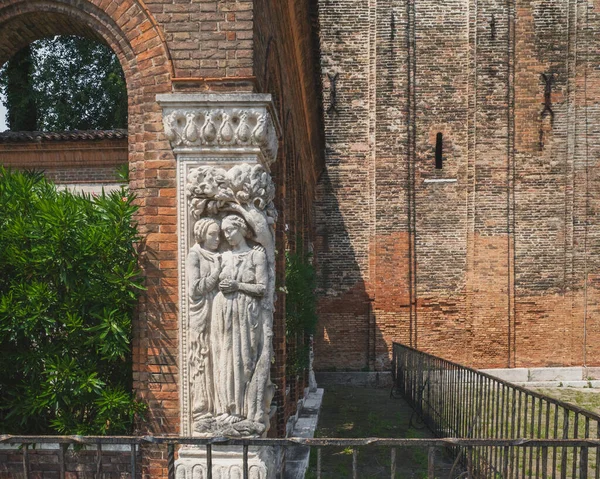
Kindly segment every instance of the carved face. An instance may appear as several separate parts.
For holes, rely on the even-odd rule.
[[[219,236],[220,234],[220,229],[218,224],[212,223],[208,228],[205,235],[203,247],[211,251],[216,251],[218,248],[220,240]]]
[[[223,232],[226,239],[231,246],[237,246],[245,240],[244,235],[242,229],[235,225],[228,222],[224,225]]]

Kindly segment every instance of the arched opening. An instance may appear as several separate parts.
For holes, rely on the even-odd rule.
[[[35,41],[17,52],[0,69],[0,91],[2,95],[2,106],[6,111],[6,129],[13,131],[38,131],[51,132],[81,130],[102,130],[123,129],[127,128],[127,93],[124,73],[116,55],[107,45],[94,39],[76,36],[57,36]]]
[[[0,149],[3,153],[3,165],[11,168],[42,170],[48,179],[67,188],[92,193],[117,189],[128,176],[127,109],[127,92],[124,73],[116,55],[110,47],[96,38],[59,35],[36,40],[16,52],[0,69],[0,132]]]
[[[80,1],[71,6],[63,2],[21,2],[17,1],[0,8],[0,60],[4,73],[12,65],[12,75],[3,75],[5,96],[0,117],[10,116],[0,131],[10,128],[11,132],[0,133],[0,149],[5,167],[44,170],[48,178],[56,182],[91,192],[114,188],[127,176],[128,152],[127,118],[129,106],[126,83],[130,83],[135,70],[131,68],[135,57],[124,34],[107,14],[90,4],[84,9]]]
[[[3,67],[3,91],[9,98],[3,97],[1,117],[6,120],[0,130],[12,130],[0,134],[0,147],[3,165],[12,168],[43,170],[52,181],[85,191],[93,192],[116,187],[128,171],[127,98],[126,78],[133,75],[129,64],[134,55],[115,23],[104,12],[91,6],[87,9],[58,2],[16,2],[0,7],[0,63]],[[88,74],[97,75],[108,67],[112,70],[114,106],[103,90],[112,89],[106,79],[95,82]],[[86,58],[68,58],[75,53]],[[116,114],[120,120],[110,119]]]

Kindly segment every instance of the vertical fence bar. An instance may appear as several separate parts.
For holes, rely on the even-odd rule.
[[[65,445],[68,449],[68,443],[67,445],[63,444],[59,444],[59,479],[65,479],[66,474],[65,453]]]
[[[101,479],[102,463],[102,444],[98,442],[97,447],[96,468],[96,479]]]
[[[559,408],[558,404],[555,404],[554,411],[554,421],[553,434],[553,438],[558,438],[558,424]],[[552,472],[552,479],[556,479],[557,454],[558,447],[554,446],[553,445]]]
[[[542,475],[541,473],[541,475],[542,479],[546,479],[547,477],[548,456],[548,447],[545,446],[541,448]]]
[[[497,439],[499,438],[499,434],[500,406],[500,383],[494,380],[494,398],[495,402],[494,405],[494,430],[493,437]],[[497,447],[493,447],[493,459],[492,463],[495,471],[500,470],[499,463],[500,465],[500,457],[501,449]]]
[[[323,448],[319,447],[317,449],[317,479],[321,479],[321,469],[322,449]]]
[[[566,479],[567,475],[567,448],[562,446],[561,451],[561,479]],[[563,439],[568,439],[569,421],[569,411],[563,408],[562,408],[564,416],[563,427]]]
[[[550,410],[551,412],[550,402],[546,401],[546,406],[545,431],[544,438],[547,439],[550,437]],[[545,456],[545,465],[544,462],[544,452],[542,452],[542,463],[543,473],[542,477],[545,479],[547,478],[547,457],[548,451],[546,447]]]
[[[500,412],[498,434],[498,438],[504,438],[504,431],[506,419],[505,415],[506,401],[506,387],[503,383],[500,386],[501,395],[500,404]],[[504,478],[507,473],[504,466],[507,466],[507,458],[506,456],[508,452],[507,448],[503,448],[499,450],[500,459],[499,466],[501,461]]]
[[[135,479],[137,475],[137,463],[136,448],[136,444],[132,444],[131,447],[130,457],[131,477],[133,479]]]
[[[504,458],[504,462],[502,470],[502,477],[507,478],[509,473],[509,446],[506,446],[502,449],[504,450],[503,454]]]
[[[524,401],[523,415],[524,413],[523,420],[523,438],[527,437],[528,412],[529,395],[526,392],[524,395]],[[525,478],[526,476],[527,452],[527,446],[522,449],[523,453],[522,462],[522,477]]]
[[[520,389],[518,392],[517,406],[516,419],[516,431],[515,438],[519,438],[522,437],[521,432],[521,424],[522,402],[522,392]],[[518,477],[519,466],[521,457],[521,448],[515,448],[516,461],[514,467],[514,476]]]
[[[510,425],[507,437],[514,439],[516,436],[516,422],[517,400],[517,390],[512,389],[512,399],[510,417]],[[510,464],[509,477],[513,477],[516,472],[515,465],[515,447],[511,447],[510,454]]]
[[[356,447],[352,449],[352,463],[353,479],[358,479],[358,450]]]
[[[396,467],[397,469],[396,460],[396,448],[391,448],[391,479],[395,479],[396,475]]]
[[[492,392],[491,379],[486,377],[485,394],[486,398],[485,415],[485,437],[491,437],[493,428],[492,423]],[[491,469],[491,456],[492,450],[490,446],[485,446],[485,460],[486,470]]]
[[[249,478],[248,455],[248,445],[244,444],[243,447],[243,479],[247,479]]]
[[[173,443],[169,443],[167,446],[168,469],[168,479],[175,479],[175,446]]]
[[[473,372],[469,372],[469,402],[468,425],[468,431],[469,437],[473,437],[474,433],[474,429],[476,425],[476,420],[475,416],[476,412],[475,404],[476,402],[475,389],[474,385],[476,381],[476,378]]]
[[[447,412],[447,407],[448,377],[447,370],[444,365],[442,372],[442,383],[441,400],[442,418],[442,422],[440,426],[441,431],[439,436],[446,437],[449,435],[446,433],[448,421]]]
[[[461,368],[459,368],[458,372],[460,379],[460,385],[458,405],[459,405],[459,425],[460,437],[466,437],[465,422],[465,418],[467,409],[466,398],[466,376]]]
[[[540,398],[538,399],[537,418],[537,429],[536,433],[535,438],[543,438],[542,431],[542,424],[543,408],[542,399]],[[540,469],[541,454],[541,450],[538,445],[536,455],[536,476],[534,477],[539,477]]]
[[[589,449],[587,445],[581,448],[580,453],[580,477],[583,479],[587,479],[588,475],[588,453]],[[589,439],[590,431],[590,421],[588,417],[585,418],[584,434],[586,439]],[[595,465],[598,467],[598,464]]]
[[[536,414],[536,404],[535,397],[531,395],[531,412],[530,429],[530,433],[529,437],[535,437],[535,430],[534,430]],[[529,477],[532,477],[533,471],[533,454],[534,448],[529,448],[529,464],[528,462]]]
[[[24,477],[25,479],[29,479],[30,476],[29,471],[29,456],[28,452],[29,445],[27,444],[23,444],[23,469]]]
[[[212,447],[211,443],[206,445],[207,463],[207,479],[212,479],[213,474],[212,459]]]
[[[287,447],[285,446],[278,445],[277,448],[277,456],[278,460],[281,465],[281,469],[279,473],[278,479],[283,479],[285,476],[285,472],[287,467],[287,463],[286,459],[287,455]],[[311,449],[309,445],[309,447],[309,457]]]
[[[433,447],[429,447],[428,450],[428,479],[435,479],[435,448]]]
[[[574,478],[576,477],[577,467],[577,460],[578,456],[577,452],[578,448],[577,447],[573,447],[573,451],[572,472],[572,477]],[[573,438],[578,438],[579,420],[579,413],[575,412],[574,415],[574,431]]]
[[[595,473],[596,478],[594,479],[600,479],[600,447],[597,447],[596,450],[596,475]],[[596,421],[596,438],[600,440],[600,421]]]
[[[583,478],[587,479],[588,473],[588,463],[590,451],[590,448],[587,446],[581,448],[581,457],[580,462],[582,470],[580,474]],[[586,439],[590,439],[590,418],[586,416],[585,420],[584,433]],[[585,468],[583,465],[585,462]],[[599,466],[596,464],[596,468]]]

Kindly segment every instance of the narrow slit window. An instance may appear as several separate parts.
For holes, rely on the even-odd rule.
[[[443,167],[443,134],[439,131],[436,136],[435,159],[435,168],[438,169],[442,169]]]

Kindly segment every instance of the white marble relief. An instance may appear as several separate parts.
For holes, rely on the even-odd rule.
[[[269,377],[272,354],[271,344],[272,334],[274,284],[274,227],[276,212],[273,205],[274,187],[271,178],[262,165],[239,164],[227,170],[212,166],[203,166],[191,169],[187,176],[186,189],[189,216],[193,218],[195,243],[187,253],[186,268],[188,295],[189,365],[191,388],[192,435],[259,436],[266,432],[269,422],[270,404],[275,390]]]

